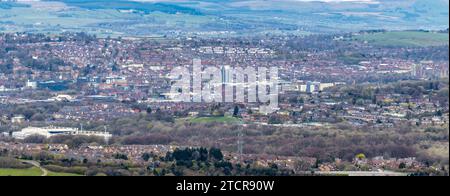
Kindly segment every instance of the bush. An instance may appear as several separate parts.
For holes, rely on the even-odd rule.
[[[24,169],[32,167],[32,165],[26,164],[23,163],[16,159],[7,157],[0,157],[0,168],[9,168],[20,169]]]
[[[57,135],[59,136],[54,136],[50,138],[50,143],[61,144],[66,144],[71,148],[78,148],[86,144],[93,144],[93,143],[102,145],[106,143],[105,142],[104,138],[100,137],[92,136],[77,136],[61,135]]]
[[[46,142],[46,137],[41,135],[32,135],[30,136],[29,136],[24,139],[24,143],[37,144],[42,144]]]
[[[45,165],[47,166],[43,166],[48,170],[53,172],[66,173],[71,173],[76,174],[85,175],[87,171],[87,168],[85,167],[64,167],[56,165]]]

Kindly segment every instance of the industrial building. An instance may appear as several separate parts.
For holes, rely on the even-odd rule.
[[[109,133],[105,131],[106,132],[85,131],[73,128],[58,127],[54,127],[50,126],[51,127],[28,127],[23,129],[19,132],[14,132],[12,133],[12,137],[16,139],[24,139],[30,136],[37,135],[43,136],[47,138],[49,138],[53,136],[62,135],[77,135],[88,136],[92,136],[103,137],[107,142],[112,136],[113,135]]]

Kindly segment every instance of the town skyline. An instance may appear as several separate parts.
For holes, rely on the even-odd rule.
[[[0,176],[240,176],[449,176],[449,50],[448,1],[402,0],[325,0],[321,1],[203,0],[190,1],[102,0],[8,1],[0,0]],[[210,190],[211,184],[196,184]],[[182,190],[190,186],[180,181]]]

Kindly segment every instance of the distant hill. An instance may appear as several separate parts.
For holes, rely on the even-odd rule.
[[[449,45],[449,34],[441,31],[436,32],[416,31],[396,31],[392,32],[383,32],[369,33],[365,33],[355,36],[354,35],[354,40],[367,42],[375,45],[384,46],[414,47],[435,46],[442,46]]]
[[[185,34],[228,34],[233,31],[235,35],[276,34],[299,34],[341,32],[377,29],[397,30],[416,29],[425,29],[436,30],[447,29],[449,25],[449,4],[447,0],[316,0],[182,0],[44,0],[19,0],[15,2],[0,1],[0,29],[7,29],[11,31],[47,32],[80,31],[112,36],[141,36]],[[14,22],[15,26],[3,26]]]

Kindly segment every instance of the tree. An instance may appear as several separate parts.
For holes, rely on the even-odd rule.
[[[128,160],[128,156],[126,154],[116,153],[118,154],[114,154],[113,157],[116,159],[124,160]]]
[[[275,115],[273,115],[269,117],[268,124],[283,124],[283,122],[281,118]]]
[[[179,149],[175,149],[173,153],[172,154],[173,158],[178,162],[179,161],[191,161],[192,159],[192,149],[187,148],[183,150]]]
[[[236,117],[239,115],[239,108],[240,107],[236,106],[234,108],[233,116]]]
[[[45,115],[40,113],[37,113],[35,114],[31,117],[32,122],[33,121],[45,121],[46,117]]]
[[[152,108],[150,107],[148,107],[146,111],[148,113],[146,114],[151,114],[152,112]]]
[[[19,169],[28,168],[31,166],[21,163],[20,161],[13,158],[5,157],[0,157],[0,168],[15,168]]]
[[[145,153],[141,156],[143,160],[147,162],[148,161],[150,161],[148,160],[152,157],[151,156],[149,153]]]
[[[296,161],[294,167],[294,171],[296,172],[309,171],[311,169],[312,165],[306,161],[302,160],[298,160],[300,161]]]
[[[220,149],[216,148],[211,148],[209,151],[209,153],[210,157],[215,159],[216,160],[221,160],[223,159],[223,155]]]
[[[305,102],[304,98],[302,96],[299,100],[299,103],[303,105]]]
[[[359,160],[363,160],[367,158],[366,157],[365,154],[361,153],[359,154],[357,154],[355,158]]]
[[[206,160],[207,162],[208,156],[208,150],[205,148],[200,148],[199,153],[200,151],[200,156],[199,161],[205,162]]]
[[[41,135],[33,135],[26,137],[24,140],[25,143],[40,144],[41,144],[45,143],[46,139],[46,137]]]
[[[248,115],[249,113],[250,115],[254,113],[253,112],[250,108],[248,111]]]
[[[26,107],[22,113],[28,121],[29,120],[34,116],[34,114],[38,111],[36,111],[32,109],[28,109]]]

